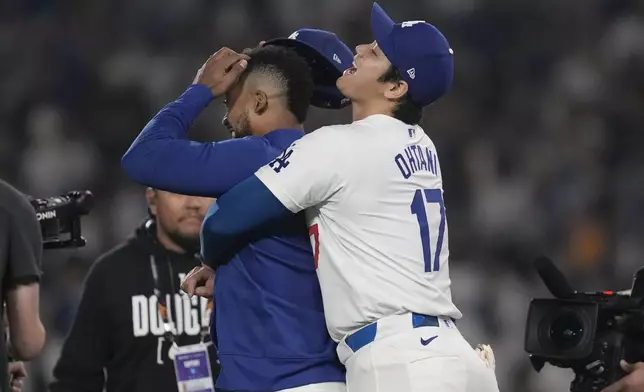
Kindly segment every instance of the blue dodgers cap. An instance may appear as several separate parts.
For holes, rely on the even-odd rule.
[[[336,82],[346,69],[352,66],[353,60],[353,54],[349,47],[345,44],[332,32],[316,29],[304,28],[296,31],[287,38],[280,38],[267,41],[264,45],[277,45],[289,47],[293,49],[306,60],[310,67],[315,85],[314,93],[310,103],[314,106],[324,108],[341,108],[350,104],[349,99],[343,96],[336,86]]]
[[[447,40],[437,28],[424,21],[409,21],[395,24],[378,4],[374,2],[371,17],[371,28],[376,42],[387,58],[400,72],[403,79],[408,83],[408,93],[412,101],[422,107],[429,105],[443,96],[452,85],[454,72],[453,57],[453,52]]]

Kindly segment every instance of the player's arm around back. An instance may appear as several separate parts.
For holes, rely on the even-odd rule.
[[[255,175],[245,180],[220,197],[210,208],[203,223],[201,235],[202,255],[206,265],[213,267],[225,259],[235,245],[235,238],[273,220],[296,213],[304,209],[326,201],[342,190],[344,184],[344,180],[338,168],[343,163],[334,153],[343,141],[336,139],[335,129],[323,127],[296,141],[273,161],[259,169]]]
[[[17,360],[29,360],[40,354],[45,342],[45,331],[39,315],[39,283],[41,274],[42,238],[39,225],[34,210],[26,199],[15,202],[10,208],[0,207],[0,212],[8,224],[4,225],[8,229],[9,243],[9,263],[7,267],[7,275],[5,280],[8,284],[6,296],[6,307],[11,347],[11,353]]]

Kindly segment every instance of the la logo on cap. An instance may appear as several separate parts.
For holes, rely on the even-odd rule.
[[[411,79],[415,79],[415,68],[410,68],[412,69],[408,69],[407,72],[409,76]]]
[[[340,58],[339,58],[337,54],[334,53],[333,56],[333,60],[340,64],[342,63]]]

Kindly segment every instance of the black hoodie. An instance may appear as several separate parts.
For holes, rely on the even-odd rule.
[[[54,381],[50,386],[51,392],[102,392],[105,385],[107,392],[177,392],[173,363],[167,355],[170,344],[162,338],[163,325],[158,314],[151,263],[151,254],[156,261],[160,290],[167,295],[168,311],[175,323],[178,334],[177,343],[181,345],[197,343],[200,339],[201,325],[209,326],[210,312],[206,310],[206,300],[179,295],[180,281],[189,271],[201,262],[192,254],[179,254],[168,251],[157,242],[152,221],[148,221],[137,230],[135,236],[102,256],[95,262],[86,278],[82,296],[73,325],[65,341],[61,355],[54,369]],[[210,345],[214,378],[217,371],[214,350]]]

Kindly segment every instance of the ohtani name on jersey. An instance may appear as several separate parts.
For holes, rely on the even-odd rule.
[[[419,171],[425,171],[437,176],[439,170],[437,156],[428,147],[417,145],[410,145],[403,152],[396,155],[394,159],[396,164],[404,178],[407,179],[413,174]]]

